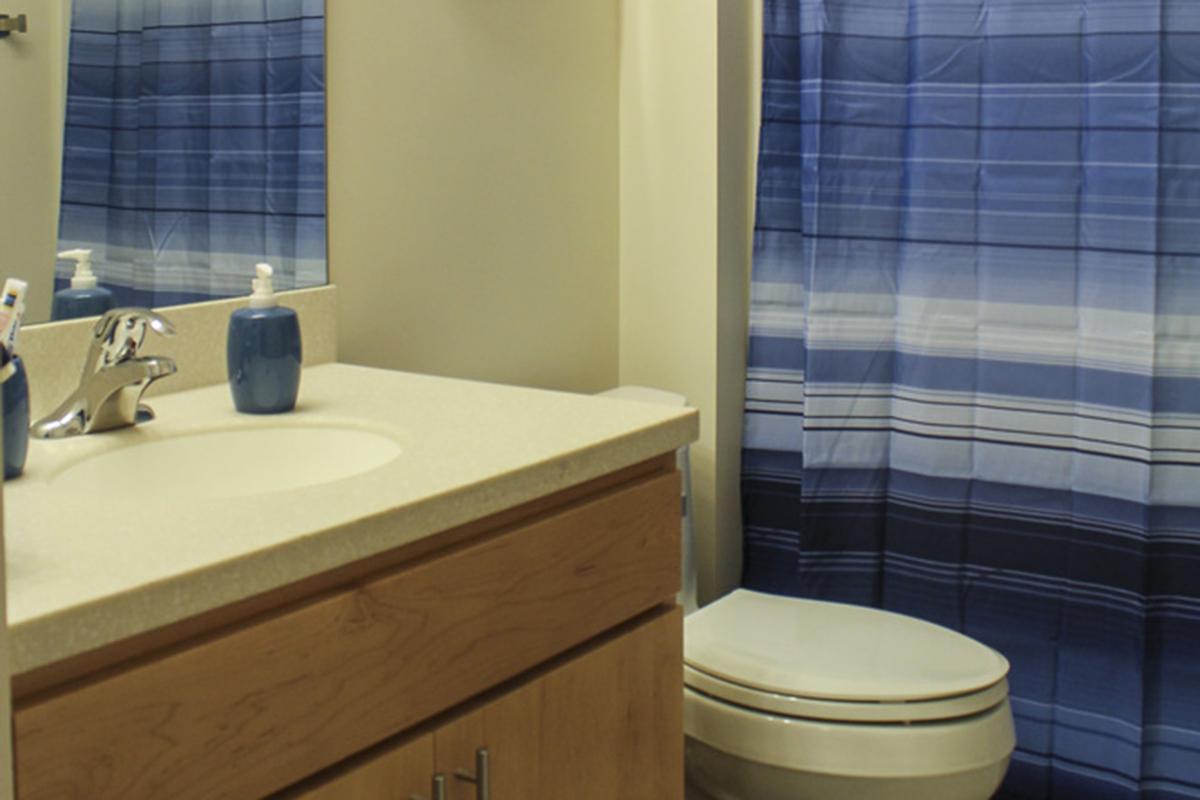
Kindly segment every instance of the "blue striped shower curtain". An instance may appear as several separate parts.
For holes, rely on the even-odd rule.
[[[1019,743],[1002,796],[1026,798],[1200,798],[1200,1],[1180,0],[766,0],[764,86],[743,469],[746,527],[744,584],[760,590],[879,606],[950,625],[1007,655]]]
[[[255,261],[268,260],[276,269],[278,289],[325,283],[324,0],[75,0],[71,26],[59,248],[92,247],[97,274],[123,304],[160,305],[248,293]],[[63,261],[56,271],[56,288],[63,288],[72,266]]]

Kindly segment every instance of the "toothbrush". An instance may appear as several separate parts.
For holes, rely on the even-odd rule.
[[[10,277],[4,284],[2,297],[0,297],[0,346],[6,351],[6,355],[10,358],[15,355],[16,344],[25,307],[24,300],[28,284],[24,281]]]

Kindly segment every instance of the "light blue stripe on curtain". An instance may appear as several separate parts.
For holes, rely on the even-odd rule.
[[[76,0],[72,17],[59,246],[92,248],[100,282],[116,291],[119,302],[155,305],[247,293],[255,262],[266,259],[275,267],[279,289],[325,283],[324,0]],[[71,272],[64,263],[57,271],[59,289]]]
[[[762,590],[882,606],[952,626],[1001,650],[1009,659],[1019,747],[1002,796],[1017,798],[1200,798],[1200,3],[1185,0],[766,0],[763,105],[743,464],[746,529],[744,584]]]

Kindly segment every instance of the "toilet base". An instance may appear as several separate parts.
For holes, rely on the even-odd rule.
[[[1007,771],[1009,759],[983,767],[948,775],[891,779],[849,777],[796,771],[740,759],[713,748],[691,737],[686,738],[687,800],[987,800],[992,797]]]

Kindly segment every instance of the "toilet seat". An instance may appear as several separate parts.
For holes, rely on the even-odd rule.
[[[748,709],[799,719],[868,723],[900,723],[951,720],[972,715],[994,708],[1008,697],[1007,681],[1003,680],[978,692],[944,698],[903,702],[889,702],[835,701],[769,692],[737,684],[703,672],[684,664],[684,684],[692,690]]]
[[[744,708],[801,719],[887,724],[960,719],[992,709],[1006,700],[1008,662],[991,648],[949,629],[914,618],[870,608],[738,590],[687,618],[685,625],[685,682],[692,690]]]

